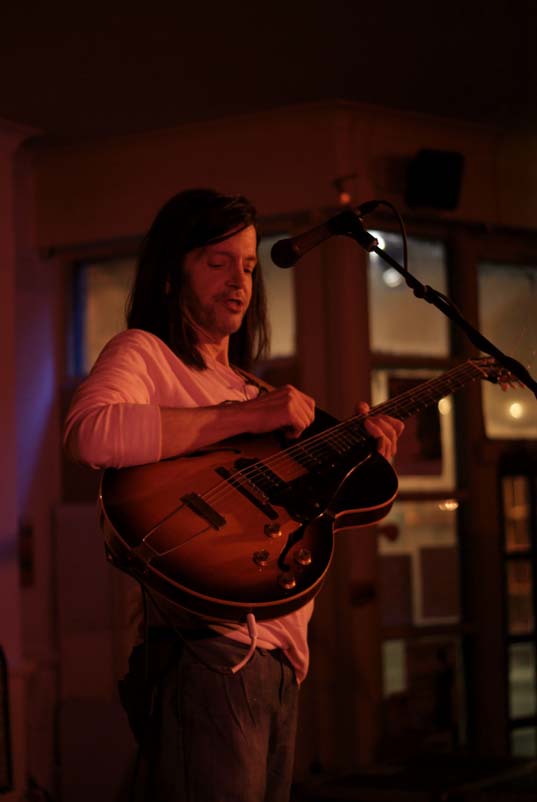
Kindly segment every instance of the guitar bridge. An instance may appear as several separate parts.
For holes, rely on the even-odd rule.
[[[181,497],[181,501],[193,511],[210,524],[213,528],[218,530],[226,525],[226,519],[222,516],[212,507],[199,495],[195,493],[189,493]]]

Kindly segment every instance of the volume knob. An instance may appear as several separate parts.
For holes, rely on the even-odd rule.
[[[282,532],[280,524],[277,522],[273,523],[269,523],[264,525],[264,531],[265,535],[271,538],[277,538],[281,536]]]
[[[261,567],[266,567],[268,563],[270,556],[269,552],[263,549],[259,551],[255,551],[252,558],[255,564]]]
[[[299,548],[294,554],[294,558],[296,563],[304,567],[310,565],[312,561],[312,557],[310,549],[305,548]]]
[[[283,573],[278,578],[278,582],[284,590],[293,590],[296,586],[296,579],[293,573]]]

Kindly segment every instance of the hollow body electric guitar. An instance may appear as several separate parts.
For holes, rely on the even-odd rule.
[[[301,607],[318,593],[331,563],[335,531],[375,523],[389,512],[397,493],[398,481],[392,466],[376,452],[375,443],[363,428],[366,416],[360,415],[339,423],[319,410],[315,421],[297,441],[288,441],[278,434],[236,437],[188,455],[144,466],[104,470],[100,492],[101,523],[110,557],[118,566],[181,607],[211,619],[241,621],[251,612],[260,620],[281,616]],[[497,381],[503,370],[490,358],[469,360],[446,373],[371,409],[368,415],[385,414],[404,420],[478,377]]]

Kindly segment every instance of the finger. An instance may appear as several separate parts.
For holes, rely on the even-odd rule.
[[[374,416],[366,421],[365,428],[377,439],[377,447],[382,456],[389,458],[393,457],[397,451],[397,441],[404,428],[404,423],[397,419],[387,416]]]
[[[313,423],[315,415],[315,405],[312,399],[306,399],[300,407],[297,414],[296,425],[298,436]]]
[[[370,409],[370,405],[366,402],[365,401],[361,401],[356,403],[356,410],[358,414],[365,415],[369,413]]]
[[[311,421],[309,417],[305,415],[294,415],[291,422],[283,427],[287,437],[294,439],[298,438],[308,427],[310,425]]]
[[[389,458],[392,448],[390,441],[381,427],[374,423],[372,419],[366,421],[365,427],[369,434],[375,439],[377,450],[384,458]]]
[[[307,428],[313,421],[315,416],[315,402],[313,398],[302,393],[300,393],[297,399],[296,408],[296,413],[299,421],[303,428]]]
[[[394,430],[397,438],[401,436],[405,428],[405,425],[403,421],[399,419],[390,416],[386,416],[386,420],[387,419]]]
[[[315,403],[314,399],[298,390],[289,384],[286,388],[286,419],[284,427],[288,436],[294,438],[298,437],[313,421],[315,416]]]

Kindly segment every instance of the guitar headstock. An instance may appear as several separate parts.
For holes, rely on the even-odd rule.
[[[481,373],[483,378],[493,383],[499,384],[504,391],[509,388],[524,387],[526,386],[503,366],[497,362],[494,357],[481,357],[469,360]]]

